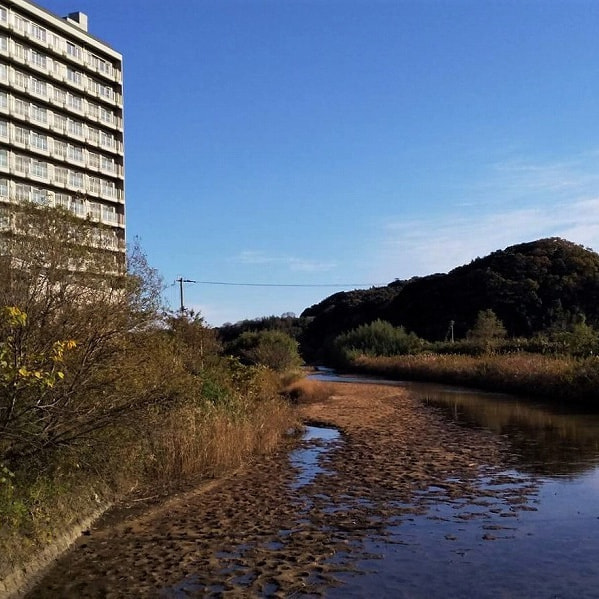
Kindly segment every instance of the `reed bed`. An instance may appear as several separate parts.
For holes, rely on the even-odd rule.
[[[524,353],[496,354],[481,356],[427,354],[387,357],[358,356],[352,361],[351,369],[357,372],[379,375],[390,378],[448,383],[516,394],[599,406],[599,357],[577,358],[569,356],[552,356]]]

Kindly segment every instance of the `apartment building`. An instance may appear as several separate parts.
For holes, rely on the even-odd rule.
[[[26,202],[65,208],[78,216],[107,226],[98,227],[98,245],[119,255],[125,252],[125,216],[123,130],[122,55],[103,42],[88,33],[87,15],[76,12],[62,18],[27,0],[0,0],[0,226],[7,226],[11,211]]]

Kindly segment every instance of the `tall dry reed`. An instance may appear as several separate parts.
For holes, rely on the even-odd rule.
[[[484,389],[538,397],[584,403],[599,406],[599,357],[577,358],[569,356],[552,356],[522,353],[502,354],[481,356],[425,354],[407,356],[381,357],[358,356],[352,363],[352,369],[358,372],[380,375],[388,378],[450,383]]]
[[[167,482],[197,475],[214,477],[240,466],[252,456],[267,453],[274,449],[288,430],[297,424],[297,418],[291,405],[280,398],[272,398],[261,402],[257,402],[241,415],[232,413],[230,409],[212,406],[208,409],[185,405],[168,414],[159,427],[151,433],[150,444],[152,448],[150,469],[154,478]]]

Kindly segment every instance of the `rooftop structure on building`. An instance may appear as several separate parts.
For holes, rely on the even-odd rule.
[[[21,204],[28,202],[65,208],[80,217],[98,223],[99,246],[122,255],[125,250],[125,221],[122,70],[122,55],[89,33],[87,16],[79,11],[62,18],[27,0],[0,0],[0,214],[4,219]]]

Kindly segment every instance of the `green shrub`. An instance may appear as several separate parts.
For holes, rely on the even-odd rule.
[[[332,349],[337,362],[349,362],[358,355],[379,356],[388,356],[418,353],[424,346],[424,342],[413,333],[407,333],[403,327],[394,327],[389,323],[380,319],[368,324],[360,326],[335,338]]]

